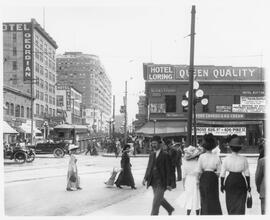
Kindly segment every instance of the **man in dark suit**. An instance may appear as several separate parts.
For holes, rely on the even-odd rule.
[[[162,142],[160,136],[154,136],[152,139],[151,144],[154,150],[150,155],[146,171],[143,182],[143,186],[147,181],[147,188],[152,185],[154,195],[152,207],[151,215],[159,215],[159,208],[161,204],[167,211],[170,216],[175,209],[168,203],[164,197],[164,192],[165,194],[166,189],[171,190],[173,185],[171,175],[171,165],[168,153],[161,149],[161,144]]]

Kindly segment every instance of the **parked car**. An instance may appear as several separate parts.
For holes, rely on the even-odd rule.
[[[54,154],[55,157],[60,158],[64,157],[68,152],[69,148],[69,143],[63,142],[57,142],[59,143],[53,142],[46,142],[42,143],[38,143],[34,146],[31,147],[35,150],[36,155],[37,154]]]
[[[7,149],[4,149],[4,159],[8,159],[12,160],[14,159],[16,163],[20,163],[21,164],[27,162],[29,163],[34,161],[35,157],[35,154],[33,150],[27,146],[21,146],[18,144],[14,144],[16,145],[11,146]]]

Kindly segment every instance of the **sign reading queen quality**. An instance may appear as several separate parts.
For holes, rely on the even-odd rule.
[[[23,49],[22,47],[23,53],[23,68],[24,80],[31,80],[32,76],[32,63],[33,57],[32,59],[33,53],[32,48],[33,36],[32,23],[3,23],[3,31],[6,32],[22,32],[23,36]]]
[[[228,82],[235,81],[241,81],[260,82],[264,81],[264,77],[263,68],[255,67],[243,67],[221,66],[194,66],[194,78],[198,81],[223,81],[221,82],[228,81]],[[184,65],[170,65],[148,64],[147,69],[146,80],[149,81],[189,81],[189,67]]]

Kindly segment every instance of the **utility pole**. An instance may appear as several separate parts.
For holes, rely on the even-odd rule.
[[[30,142],[32,146],[33,142],[33,119],[34,121],[33,116],[33,103],[34,105],[33,100],[33,79],[34,81],[33,77],[33,73],[31,73],[30,85],[31,101],[31,113],[30,111],[31,117],[31,138]]]
[[[124,111],[125,115],[125,119],[124,132],[124,143],[127,144],[127,81],[125,81],[125,101],[124,105],[125,107]]]
[[[113,95],[113,117],[112,132],[112,136],[114,140],[115,130],[115,95]]]
[[[191,17],[191,21],[190,46],[190,56],[189,75],[189,88],[188,107],[188,112],[187,131],[187,143],[186,141],[187,146],[191,145],[192,141],[192,116],[193,98],[193,84],[194,66],[194,46],[195,28],[195,15],[196,11],[195,9],[195,5],[192,6]]]

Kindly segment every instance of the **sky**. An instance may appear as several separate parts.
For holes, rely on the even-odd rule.
[[[29,22],[31,18],[35,18],[58,44],[57,54],[62,54],[67,51],[80,51],[84,53],[98,55],[112,83],[112,94],[116,96],[116,114],[120,114],[120,104],[122,106],[126,80],[128,84],[128,122],[135,120],[135,115],[138,111],[138,105],[139,95],[144,95],[145,83],[143,79],[142,63],[152,62],[156,64],[189,64],[190,40],[191,6],[196,5],[195,38],[195,52],[194,65],[207,65],[254,66],[268,68],[269,50],[268,36],[266,32],[269,27],[266,22],[270,19],[267,10],[267,0],[206,0],[202,1],[196,0],[116,0],[88,0],[46,1],[11,0],[2,2],[1,21],[6,22]]]

